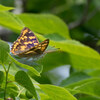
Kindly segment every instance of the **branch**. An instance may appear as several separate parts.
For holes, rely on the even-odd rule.
[[[87,19],[89,7],[89,5],[91,1],[92,0],[87,0],[87,2],[85,6],[83,14],[81,19],[71,23],[68,25],[69,29],[72,29],[77,27],[85,23]]]

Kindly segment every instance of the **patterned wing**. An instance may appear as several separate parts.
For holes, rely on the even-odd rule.
[[[47,39],[45,40],[38,45],[34,48],[34,53],[35,51],[38,55],[39,54],[43,53],[46,49],[49,43],[49,39]]]
[[[31,49],[19,54],[20,57],[33,57],[31,56],[42,54],[46,49],[49,43],[49,39],[47,39],[45,40],[37,45],[38,46],[35,46],[32,48]]]
[[[32,48],[37,45],[39,44],[39,42],[35,35],[34,34],[29,28],[25,27],[21,32],[21,34],[18,38],[13,44],[11,50],[11,52],[15,55],[19,54],[30,49],[31,48]]]

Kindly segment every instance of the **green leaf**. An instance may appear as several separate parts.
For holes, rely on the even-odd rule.
[[[47,94],[48,94],[49,97],[53,100],[78,100],[74,97],[65,89],[64,88],[52,85],[39,85],[42,90]]]
[[[12,7],[7,7],[0,4],[0,11],[5,11],[15,9]]]
[[[50,45],[54,45],[58,48],[59,46],[60,50],[76,55],[79,55],[85,57],[95,58],[99,58],[100,59],[99,53],[96,52],[96,51],[89,47],[85,45],[80,43],[80,42],[74,40],[70,40],[58,41],[52,41],[51,39],[50,44]],[[92,54],[92,55],[91,56],[91,54]]]
[[[83,80],[87,78],[90,78],[90,76],[82,72],[76,72],[78,73],[74,73],[70,75],[70,76],[61,82],[60,86],[66,86],[70,84],[72,84],[79,81]]]
[[[69,54],[68,53],[57,51],[59,52],[55,52],[49,53],[44,57],[37,62],[42,63],[43,67],[43,72],[46,72],[56,67],[63,66],[61,65],[71,64],[70,61]],[[63,59],[62,60],[62,58],[63,58]],[[53,59],[53,60],[52,61],[52,59]],[[52,65],[52,66],[51,67],[51,65]]]
[[[88,71],[88,75],[92,76],[93,77],[100,77],[100,70],[97,69],[89,72]]]
[[[39,98],[34,86],[28,75],[27,76],[26,72],[22,71],[18,71],[15,76],[15,78],[16,82],[17,82],[29,91],[36,99],[37,100],[39,100]]]
[[[4,74],[1,70],[0,73],[0,87],[4,79]]]
[[[28,70],[34,74],[38,76],[40,76],[40,73],[31,66],[24,64],[21,63],[16,60],[10,55],[9,56],[13,62],[20,66],[20,67],[24,68]]]
[[[15,64],[16,63],[12,63],[10,66],[9,74],[10,74],[14,76],[15,76],[15,73],[20,70]],[[10,57],[9,58],[10,60]]]
[[[22,30],[22,29],[24,26],[23,22],[16,16],[12,13],[8,12],[4,11],[6,12],[0,12],[0,25],[4,26],[5,27],[9,28],[13,30],[19,31]]]
[[[19,95],[17,94],[20,94],[20,97],[23,98],[25,99],[23,100],[26,100],[25,94],[21,92],[22,93],[18,93],[21,91],[16,91],[15,89],[11,88],[9,88],[8,91],[9,96],[13,97],[11,96],[15,97]],[[18,83],[17,86],[18,88]]]
[[[35,65],[33,65],[35,69],[36,69],[39,73],[42,73],[43,67],[42,65],[37,65],[35,66]],[[32,71],[29,71],[27,73],[29,76],[31,76],[31,78],[33,78],[34,79],[34,77],[36,77],[35,75],[32,73]],[[38,77],[38,76],[37,77]]]
[[[66,24],[59,18],[56,16],[49,14],[22,14],[18,15],[26,26],[30,28],[32,31],[44,34],[52,34],[56,33],[65,38],[69,39],[70,38],[68,28]]]
[[[8,58],[8,54],[6,53],[9,53],[10,49],[9,51],[9,45],[5,42],[1,40],[0,41],[0,63],[3,64],[7,63]]]
[[[94,96],[99,97],[100,97],[100,78],[90,78],[92,79],[88,79],[77,82],[67,86],[64,87],[69,90],[75,94],[80,93],[82,93]]]
[[[80,43],[80,42],[73,40],[65,40],[67,41],[63,40],[65,41],[50,41],[50,45],[55,45],[56,48],[60,48],[60,50],[65,52],[69,53],[69,55],[70,61],[72,66],[78,69],[85,69],[92,68],[96,68],[100,69],[99,64],[100,66],[100,57],[99,53],[94,50],[91,48]]]
[[[87,96],[89,97],[82,97],[77,100],[100,100],[100,98],[93,97]]]
[[[45,93],[40,93],[40,95],[41,99],[39,100],[51,100],[48,95],[44,94]]]
[[[28,91],[26,91],[25,94],[28,99],[30,99],[34,96]]]
[[[92,69],[90,68],[96,69],[100,69],[100,56],[98,52],[87,46],[80,43],[80,42],[73,40],[56,41],[51,40],[50,39],[50,44],[48,45],[53,46],[55,46],[55,48],[60,48],[60,52],[61,51],[68,53],[68,57],[66,57],[67,53],[65,56],[64,58],[63,56],[64,62],[66,59],[66,64],[69,64],[78,69]],[[38,37],[42,40],[44,40],[44,37],[43,36],[38,34]],[[55,58],[57,57],[52,57]],[[55,61],[56,63],[56,58]]]

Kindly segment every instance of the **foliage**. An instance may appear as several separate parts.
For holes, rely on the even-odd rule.
[[[60,50],[55,51],[57,52],[48,53],[45,57],[41,58],[35,62],[27,61],[23,61],[23,59],[16,56],[14,56],[9,53],[10,49],[8,43],[7,43],[2,40],[0,40],[0,90],[0,100],[2,100],[9,97],[14,99],[15,100],[69,100],[100,100],[100,86],[99,88],[100,80],[99,75],[100,65],[100,56],[98,52],[90,47],[83,44],[80,41],[72,39],[71,36],[74,37],[73,33],[75,32],[82,33],[82,27],[79,29],[76,28],[76,30],[72,29],[71,31],[71,35],[70,37],[68,26],[65,22],[60,18],[63,15],[61,9],[60,9],[60,13],[55,7],[55,11],[58,11],[55,17],[55,15],[51,14],[33,14],[25,13],[16,15],[9,11],[7,10],[11,10],[14,8],[12,7],[8,7],[1,5],[0,6],[0,25],[9,29],[13,31],[14,32],[19,34],[21,30],[25,27],[29,27],[36,35],[39,39],[41,41],[47,38],[51,39],[50,40],[50,43],[48,48],[60,48]],[[70,65],[72,70],[69,77],[65,79],[60,83],[56,86],[51,82],[49,77],[47,76],[49,72],[55,68],[64,65]],[[68,12],[73,5],[84,4],[85,2],[81,0],[77,0],[77,2],[71,2],[74,0],[70,0],[68,8],[64,11],[68,10]],[[90,27],[94,22],[95,18],[92,20],[91,18],[90,22],[86,23],[83,27]],[[94,24],[95,29],[98,29],[99,25],[99,23],[96,27]],[[73,16],[68,20],[74,20]],[[65,3],[64,0],[62,0],[62,4]],[[65,9],[65,6],[63,4],[63,9]],[[96,1],[94,4],[97,5]],[[61,6],[59,3],[57,5]],[[83,38],[82,42],[85,39]],[[77,20],[78,16],[76,16]]]

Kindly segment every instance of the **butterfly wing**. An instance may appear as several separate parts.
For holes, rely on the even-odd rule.
[[[32,48],[37,45],[39,44],[39,42],[35,35],[34,34],[29,28],[25,27],[21,32],[21,34],[18,38],[13,44],[11,50],[11,52],[15,55],[19,54],[30,49],[31,48]]]
[[[45,40],[35,47],[34,50],[37,54],[39,54],[43,53],[46,49],[49,43],[49,39],[47,39]]]
[[[39,55],[43,53],[46,49],[49,43],[49,39],[47,39],[45,40],[32,48],[22,53],[18,54],[18,56],[23,57],[31,57],[35,55]]]

